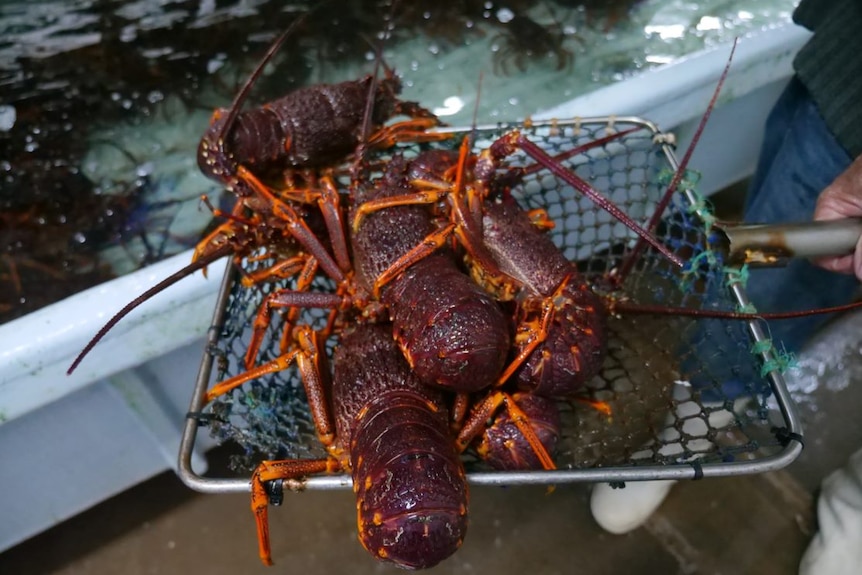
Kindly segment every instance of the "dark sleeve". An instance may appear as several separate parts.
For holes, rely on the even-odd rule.
[[[812,31],[816,29],[825,16],[834,10],[836,4],[841,4],[843,0],[801,0],[794,12],[792,17],[794,22]]]
[[[795,71],[811,95],[827,125],[841,144],[853,158],[862,154],[862,3],[857,0],[802,0],[793,15],[794,21],[814,32],[813,36],[799,52],[794,61]]]

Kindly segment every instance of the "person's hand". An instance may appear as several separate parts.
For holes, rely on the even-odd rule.
[[[818,220],[830,220],[851,217],[862,217],[862,155],[853,161],[850,166],[822,191],[817,201],[813,219]],[[862,238],[859,239],[854,254],[838,257],[820,258],[815,261],[820,266],[833,271],[855,275],[862,281]]]

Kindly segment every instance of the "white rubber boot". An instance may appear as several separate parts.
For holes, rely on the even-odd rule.
[[[676,480],[662,480],[660,481],[649,481],[627,482],[625,487],[615,489],[606,483],[598,484],[593,487],[590,504],[592,514],[596,522],[605,530],[614,534],[623,534],[642,526],[662,503]],[[684,421],[683,430],[692,437],[703,435],[703,439],[690,439],[688,443],[689,449],[707,450],[711,444],[706,437],[707,428],[720,429],[729,425],[735,421],[735,414],[723,409],[710,410],[708,417],[703,417],[701,407],[691,399],[690,387],[678,385],[674,391],[674,398],[678,402],[675,417]],[[674,416],[670,416],[666,429],[659,436],[665,444],[660,451],[664,456],[685,452],[682,445],[673,442],[680,434],[672,427]],[[735,411],[750,398],[739,398],[734,406]]]
[[[608,483],[594,485],[591,495],[591,511],[596,522],[606,531],[613,534],[625,534],[641,526],[663,502],[676,480],[665,480],[661,481],[649,481],[627,482],[624,488],[613,489]]]
[[[814,536],[801,561],[799,571],[800,575],[854,575],[862,573],[862,448],[852,455],[845,466],[829,475],[822,483],[820,496],[817,505],[817,513],[819,532]]]

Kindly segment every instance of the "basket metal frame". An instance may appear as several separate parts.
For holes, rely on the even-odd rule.
[[[564,469],[545,471],[477,471],[467,473],[467,480],[474,485],[548,485],[575,482],[596,482],[623,483],[627,481],[676,480],[737,476],[773,471],[786,467],[799,456],[803,448],[801,421],[782,374],[774,368],[766,375],[777,407],[783,419],[786,440],[779,452],[756,459],[725,462],[682,462],[666,465],[613,466],[584,469]],[[199,474],[192,468],[192,455],[200,423],[193,414],[200,413],[213,368],[214,357],[205,350],[194,387],[179,449],[177,474],[188,487],[201,493],[226,493],[251,492],[251,478],[214,478]],[[661,132],[653,122],[634,116],[598,116],[565,120],[531,121],[523,123],[501,123],[476,127],[444,128],[439,130],[453,135],[469,133],[473,130],[508,130],[522,127],[573,128],[576,132],[581,124],[605,124],[611,127],[617,122],[637,124],[653,132],[653,141],[658,143],[671,168],[676,171],[679,166],[673,151],[673,135]],[[215,344],[224,321],[227,304],[236,271],[229,260],[224,273],[205,349]],[[346,474],[310,476],[300,481],[301,489],[344,489],[352,487],[352,478]],[[760,322],[754,319],[748,322],[749,333],[756,343],[768,339]],[[750,303],[741,284],[733,284],[730,289],[738,304],[745,307]],[[764,362],[776,365],[775,358],[770,348],[760,354]],[[694,194],[687,189],[683,191],[692,205],[696,203]]]

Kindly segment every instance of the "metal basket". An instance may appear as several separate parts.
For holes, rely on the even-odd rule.
[[[607,359],[600,374],[587,385],[585,396],[610,404],[611,418],[579,401],[560,402],[564,424],[553,471],[496,472],[465,454],[469,482],[476,484],[556,484],[579,481],[604,482],[732,476],[776,470],[790,464],[801,452],[801,427],[779,368],[781,363],[763,322],[620,314],[611,317]],[[196,435],[206,426],[218,439],[237,442],[244,450],[233,462],[244,470],[263,459],[323,457],[295,368],[247,384],[202,410],[203,393],[210,384],[240,372],[252,319],[265,293],[291,283],[241,287],[234,265],[227,266],[209,338],[193,394],[179,453],[179,475],[188,486],[202,492],[250,491],[250,477],[215,478],[198,475],[190,466]],[[677,167],[669,138],[648,121],[631,117],[602,117],[445,130],[454,137],[436,146],[456,147],[464,134],[472,132],[477,151],[510,129],[518,129],[552,156],[614,133],[624,135],[561,162],[643,225],[648,221]],[[689,263],[681,270],[651,248],[644,250],[622,286],[621,295],[638,303],[731,311],[748,304],[740,274],[723,266],[708,250],[709,213],[688,179],[666,209],[656,233],[664,243]],[[544,208],[553,221],[552,239],[597,286],[632,252],[636,235],[547,170],[539,170],[513,191],[525,209]],[[352,484],[349,475],[308,476],[304,488],[346,488]],[[277,356],[281,322],[275,315],[259,361]],[[509,167],[532,165],[533,161],[520,153],[508,158]],[[304,310],[301,321],[319,325],[325,315]],[[313,290],[333,289],[323,277],[315,280]],[[246,272],[267,263],[252,259],[242,264]],[[397,150],[408,155],[418,151],[415,145]],[[773,396],[776,409],[767,409],[767,396]]]

